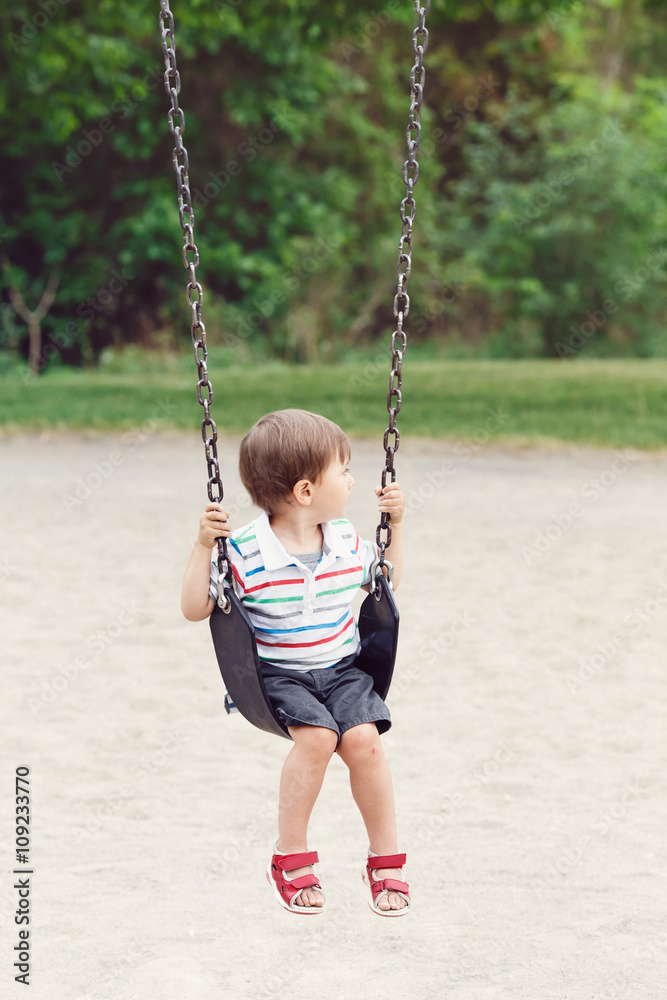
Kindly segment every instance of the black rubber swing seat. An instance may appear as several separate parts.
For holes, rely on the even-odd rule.
[[[258,655],[254,628],[242,603],[232,589],[225,585],[225,592],[230,603],[228,611],[224,611],[216,604],[210,617],[210,628],[220,671],[229,696],[242,715],[253,725],[267,732],[290,739],[287,728],[275,713],[266,691]],[[368,595],[361,606],[358,623],[361,642],[361,648],[355,664],[372,677],[374,690],[385,701],[392,680],[398,640],[399,615],[390,585],[382,573],[377,573],[375,591]]]

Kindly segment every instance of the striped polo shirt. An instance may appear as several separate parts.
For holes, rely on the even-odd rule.
[[[312,572],[296,555],[289,554],[271,529],[268,515],[264,512],[255,521],[233,532],[228,544],[238,594],[254,626],[260,660],[295,670],[306,670],[331,666],[343,658],[358,651],[360,642],[351,604],[360,587],[370,581],[370,568],[377,555],[377,546],[373,542],[361,540],[348,520],[340,519],[323,524],[323,551],[319,562]],[[212,551],[210,596],[217,601],[217,546]]]

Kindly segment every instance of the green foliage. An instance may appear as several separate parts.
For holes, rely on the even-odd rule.
[[[570,0],[490,3],[432,0],[430,29],[409,329],[416,340],[432,339],[463,355],[516,356],[550,353],[617,289],[640,270],[651,251],[660,252],[665,220],[665,2],[610,0],[594,7]],[[201,268],[208,338],[231,358],[253,360],[270,354],[295,361],[335,360],[391,331],[399,218],[414,7],[405,0],[316,3],[311,0],[175,0],[176,33]],[[52,271],[63,272],[55,303],[43,323],[48,363],[95,364],[108,346],[185,347],[189,337],[173,172],[156,3],[147,5],[118,0],[30,0],[1,15],[0,135],[5,156],[0,194],[0,254],[9,259],[0,321],[0,349],[26,354],[27,329],[8,303],[11,283],[33,309]],[[582,352],[665,354],[661,269],[639,281]],[[519,228],[515,221],[568,168],[574,176],[529,225]],[[585,165],[572,162],[617,118],[621,133]]]
[[[263,335],[269,318],[276,348],[285,348],[290,332],[285,319],[291,307],[303,303],[333,316],[328,328],[341,330],[364,289],[359,280],[343,313],[337,288],[357,266],[363,279],[368,270],[366,245],[385,229],[391,206],[387,187],[372,182],[394,154],[402,134],[367,114],[369,102],[379,100],[379,113],[397,112],[396,70],[388,50],[376,69],[376,95],[342,56],[343,39],[350,32],[353,55],[372,38],[371,4],[340,2],[327,6],[293,2],[277,11],[266,1],[200,3],[176,6],[177,38],[199,244],[202,255],[201,277],[209,292],[237,308],[223,334],[233,342]],[[10,16],[12,29],[2,40],[8,70],[0,86],[5,148],[11,154],[2,197],[5,243],[27,297],[49,268],[59,264],[67,273],[48,324],[68,350],[90,341],[95,351],[109,341],[150,340],[151,332],[167,325],[184,293],[174,189],[156,11],[124,3],[57,4],[51,17],[22,4]],[[123,269],[131,278],[109,304],[107,292],[113,271]],[[402,31],[403,77],[411,51],[408,33]],[[390,35],[398,27],[395,13],[380,29]],[[401,119],[408,113],[404,94]]]
[[[575,357],[582,348],[589,354],[667,355],[667,330],[665,326],[665,282],[667,206],[667,184],[657,156],[667,124],[667,103],[651,104],[651,119],[641,113],[650,84],[631,103],[616,93],[602,101],[599,94],[582,92],[552,107],[539,99],[522,100],[511,92],[493,121],[471,124],[465,151],[466,174],[448,184],[441,208],[443,251],[467,289],[460,315],[465,318],[466,306],[487,318],[486,335],[502,356],[541,354]]]

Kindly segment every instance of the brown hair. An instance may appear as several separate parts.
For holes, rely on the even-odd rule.
[[[315,482],[337,456],[343,463],[349,461],[351,450],[350,440],[339,426],[321,415],[298,409],[286,409],[270,413],[260,418],[241,442],[239,460],[240,477],[254,504],[270,514],[276,514],[287,500],[297,482],[303,479]]]

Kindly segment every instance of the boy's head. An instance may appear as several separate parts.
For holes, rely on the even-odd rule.
[[[239,468],[242,481],[254,504],[271,515],[278,513],[291,496],[294,486],[303,479],[316,483],[332,462],[339,460],[345,464],[350,460],[351,448],[349,439],[339,426],[324,417],[304,410],[288,409],[270,413],[260,418],[243,440],[240,447]]]

